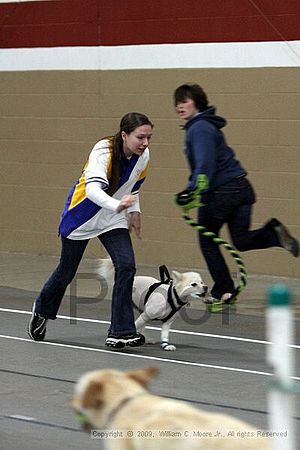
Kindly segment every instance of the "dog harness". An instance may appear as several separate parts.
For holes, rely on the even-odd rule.
[[[152,293],[159,287],[162,285],[169,285],[167,299],[168,303],[171,308],[171,312],[164,318],[159,320],[163,322],[167,321],[177,313],[186,303],[182,301],[179,297],[173,284],[173,281],[167,268],[165,265],[159,267],[160,280],[162,281],[153,284],[150,286],[144,300],[144,306],[147,302]]]

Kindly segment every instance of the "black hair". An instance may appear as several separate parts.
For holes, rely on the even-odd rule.
[[[111,173],[109,183],[110,184],[107,193],[112,196],[117,189],[120,175],[120,159],[123,149],[123,142],[121,134],[123,132],[129,134],[134,131],[138,127],[144,125],[150,125],[152,129],[154,126],[147,116],[141,113],[134,112],[130,112],[123,116],[120,122],[120,128],[118,132],[113,136],[112,143],[112,156]]]
[[[203,89],[197,84],[183,84],[176,89],[174,93],[174,99],[175,107],[178,103],[182,102],[188,98],[193,100],[197,109],[201,112],[209,108],[209,104],[207,96]]]

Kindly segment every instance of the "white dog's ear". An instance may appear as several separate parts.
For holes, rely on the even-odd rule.
[[[178,283],[182,278],[182,274],[174,270],[170,273],[172,274],[172,278],[174,281]]]
[[[137,370],[126,372],[127,376],[140,384],[144,386],[146,385],[148,381],[154,377],[158,371],[158,369],[154,367],[148,367],[148,368]]]
[[[97,409],[102,405],[103,401],[102,397],[103,385],[100,381],[92,380],[89,384],[82,397],[82,407],[85,409]]]

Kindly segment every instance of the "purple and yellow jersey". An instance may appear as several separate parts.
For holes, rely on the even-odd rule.
[[[112,138],[105,138],[96,143],[90,154],[81,176],[70,191],[68,196],[59,227],[59,235],[77,240],[91,238],[115,228],[128,228],[127,219],[127,214],[125,210],[119,213],[110,209],[103,208],[89,199],[86,194],[86,186],[90,183],[98,183],[104,191],[109,187],[109,183],[111,172],[112,150],[113,141]],[[132,193],[137,195],[137,205],[139,188],[145,179],[148,167],[149,157],[149,151],[147,148],[141,156],[135,155],[128,159],[123,155],[120,160],[120,177],[116,192],[111,197],[120,201],[124,195]],[[133,210],[140,210],[138,206]]]

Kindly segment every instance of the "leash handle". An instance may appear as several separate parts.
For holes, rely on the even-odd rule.
[[[192,190],[185,190],[181,192],[176,195],[175,200],[176,204],[181,207],[185,210],[193,209],[194,208],[198,208],[202,206],[201,199],[201,193],[209,187],[208,177],[204,174],[200,174],[197,178],[196,188]]]

